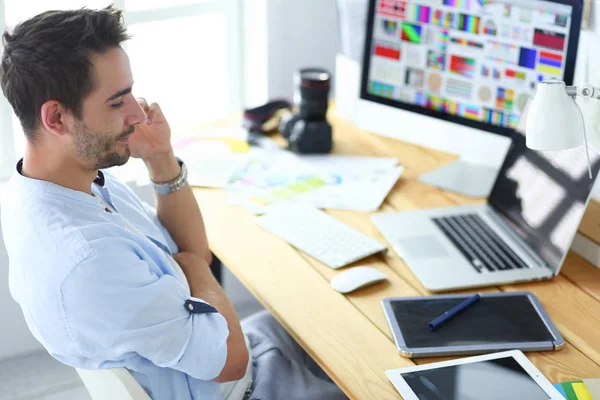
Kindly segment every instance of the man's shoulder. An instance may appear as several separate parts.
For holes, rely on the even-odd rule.
[[[8,213],[19,213],[38,218],[45,215],[53,215],[57,209],[67,213],[71,207],[68,207],[71,199],[60,191],[68,190],[50,182],[26,178],[15,173],[11,179],[3,186],[0,201],[0,206],[2,211]]]
[[[3,191],[2,198],[0,205],[2,229],[8,232],[13,232],[15,236],[34,230],[39,233],[43,234],[46,229],[50,230],[63,226],[67,223],[69,214],[74,210],[64,199],[42,191],[34,187],[30,188],[24,187],[12,178]]]
[[[4,240],[11,262],[11,268],[26,269],[33,264],[38,271],[46,267],[58,273],[67,273],[70,269],[95,252],[111,247],[124,249],[133,247],[126,238],[127,230],[108,218],[104,209],[97,205],[82,203],[48,193],[33,193],[28,198],[16,193],[14,197],[2,204],[0,212],[2,231],[12,233],[4,235]]]
[[[25,230],[35,229],[41,235],[51,232],[53,237],[60,237],[62,233],[65,233],[64,229],[76,224],[75,221],[92,217],[89,205],[79,204],[72,199],[49,192],[33,190],[29,191],[17,186],[13,191],[9,185],[0,205],[3,229],[8,229],[19,232]]]

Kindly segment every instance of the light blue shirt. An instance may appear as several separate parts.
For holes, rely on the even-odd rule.
[[[202,300],[191,297],[188,285],[181,280],[165,253],[177,253],[177,248],[167,230],[161,225],[153,208],[144,203],[127,187],[110,174],[100,172],[91,190],[119,213],[108,213],[98,198],[43,181],[26,178],[18,173],[14,175],[5,191],[1,212],[4,239],[9,256],[9,283],[12,296],[20,305],[30,330],[54,358],[70,366],[86,369],[126,367],[154,400],[221,399],[219,385],[212,380],[223,370],[227,353],[226,340],[229,334],[225,319],[218,313],[191,313],[184,305],[187,300],[203,306]],[[145,236],[136,233],[127,227],[124,218],[134,227]],[[104,187],[95,184],[104,178]]]

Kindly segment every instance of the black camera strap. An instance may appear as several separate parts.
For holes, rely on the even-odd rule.
[[[273,124],[273,128],[266,128],[265,124],[271,120],[280,110],[286,109],[291,110],[292,104],[285,100],[274,100],[258,107],[244,110],[242,125],[251,132],[266,134],[270,134],[278,131],[278,124]]]

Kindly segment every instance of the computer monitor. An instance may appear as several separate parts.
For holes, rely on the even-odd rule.
[[[484,196],[489,193],[510,144],[510,139],[529,100],[534,96],[537,83],[545,79],[556,78],[572,85],[582,12],[582,0],[370,0],[364,49],[361,88],[356,123],[363,129],[460,155],[460,161],[420,177],[425,182],[473,196]]]

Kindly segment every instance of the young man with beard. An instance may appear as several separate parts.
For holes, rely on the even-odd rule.
[[[27,139],[25,153],[7,189],[2,205],[2,226],[10,263],[9,283],[12,295],[21,306],[29,328],[52,356],[66,364],[83,369],[126,367],[153,399],[329,399],[344,398],[342,393],[306,354],[266,312],[255,316],[241,324],[229,300],[209,270],[211,255],[200,210],[186,179],[185,164],[174,156],[170,141],[171,130],[159,106],[133,97],[133,80],[128,57],[120,45],[127,38],[120,11],[110,7],[102,10],[48,11],[21,23],[10,33],[5,33],[0,72],[2,89],[21,123]],[[126,163],[130,156],[143,159],[157,195],[157,209],[147,206],[105,169]]]

